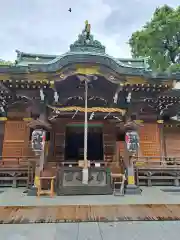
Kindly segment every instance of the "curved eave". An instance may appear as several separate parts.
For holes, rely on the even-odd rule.
[[[105,54],[80,52],[72,53],[73,52],[69,52],[63,55],[62,55],[47,63],[39,64],[30,64],[27,66],[19,66],[15,65],[11,66],[0,66],[0,74],[10,74],[33,73],[52,73],[58,71],[62,69],[66,66],[70,64],[85,63],[92,63],[92,62],[103,65],[107,66],[115,72],[122,75],[133,76],[137,76],[145,78],[148,80],[157,81],[162,81],[175,80],[180,80],[180,72],[176,73],[166,74],[168,73],[161,73],[155,74],[154,72],[146,70],[146,69],[131,67]]]
[[[53,60],[53,59],[57,58],[57,55],[53,55],[33,54],[21,52],[19,52],[19,56],[17,56],[16,62],[17,66],[27,66],[31,64],[31,65],[34,64],[41,64],[48,63],[48,62]]]
[[[29,67],[27,66],[20,66],[12,65],[14,66],[4,65],[0,65],[0,74],[18,74],[29,73]]]
[[[23,57],[28,57],[26,58],[30,57],[33,58],[38,57],[44,59],[53,59],[59,56],[56,55],[44,54],[38,54],[40,53],[34,54],[36,53],[32,54],[34,53],[21,52],[19,51],[20,56]]]

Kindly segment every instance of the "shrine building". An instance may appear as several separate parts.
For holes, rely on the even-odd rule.
[[[0,66],[0,153],[2,164],[0,164],[0,176],[2,168],[18,169],[23,161],[24,166],[34,158],[36,162],[40,157],[32,147],[32,133],[36,130],[43,130],[45,134],[44,158],[41,164],[39,176],[45,176],[52,175],[56,176],[57,194],[82,194],[108,194],[113,192],[109,173],[128,172],[127,180],[129,185],[146,184],[142,177],[137,183],[136,175],[137,171],[131,173],[130,165],[139,166],[151,164],[161,167],[163,163],[168,166],[168,161],[174,161],[180,159],[180,126],[179,117],[180,91],[174,87],[180,80],[180,73],[155,73],[150,69],[146,59],[137,59],[115,58],[107,54],[105,46],[95,39],[89,29],[89,36],[85,28],[77,39],[63,55],[52,55],[29,53],[18,51],[15,64]],[[135,162],[129,163],[132,156],[128,151],[125,137],[129,131],[137,131],[139,138],[139,147],[133,156]],[[88,184],[83,186],[81,172],[84,167],[85,153],[86,155],[86,166],[89,170]],[[85,129],[85,115],[87,119],[87,125]],[[87,153],[83,152],[86,146]]]

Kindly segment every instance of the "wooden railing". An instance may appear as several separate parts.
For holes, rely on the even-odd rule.
[[[161,168],[166,167],[166,168],[169,167],[169,168],[174,167],[180,167],[180,157],[168,156],[169,157],[155,156],[151,156],[145,157],[147,156],[137,157],[136,156],[132,158],[133,160],[133,164],[138,167],[145,166],[152,166],[156,167],[160,166]]]
[[[180,157],[159,157],[159,161],[157,156],[153,157],[135,157],[133,158],[134,170],[135,168],[136,184],[139,185],[143,185],[152,186],[152,185],[159,186],[163,186],[161,185],[168,186],[180,186]]]
[[[6,187],[10,186],[14,187],[25,186],[31,186],[33,183],[35,169],[35,165],[36,159],[31,157],[26,156],[24,157],[6,157],[2,156],[0,162],[0,186],[6,186]]]
[[[170,156],[166,157],[158,156],[144,156],[138,157],[134,156],[136,157],[132,157],[133,165],[139,167],[144,166],[148,166],[175,167],[180,167],[180,157],[176,157]],[[30,156],[12,157],[8,157],[0,156],[0,167],[7,166],[13,166],[11,167],[17,166],[21,167],[30,165],[36,162],[38,158]],[[103,166],[101,167],[106,166],[110,164],[122,164],[123,162],[123,158],[121,157],[118,162],[114,160],[110,162],[91,160],[89,160],[89,166],[94,167]],[[75,167],[79,166],[79,161],[63,161],[55,162],[51,161],[53,162],[47,162],[48,165],[63,166]]]

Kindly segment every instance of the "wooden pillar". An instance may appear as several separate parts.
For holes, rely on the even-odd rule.
[[[44,148],[43,150],[40,154],[40,155],[37,159],[35,171],[35,174],[34,185],[37,189],[38,188],[40,184],[40,179],[41,173],[43,169],[45,158],[45,153]]]
[[[166,140],[167,137],[165,133],[166,133],[166,128],[164,123],[163,128],[163,140],[164,152],[164,156],[167,157],[167,153]]]
[[[163,126],[164,121],[162,120],[158,120],[159,133],[160,145],[160,156],[162,161],[164,160],[165,154],[165,144],[164,133],[163,129],[164,131],[164,124]]]

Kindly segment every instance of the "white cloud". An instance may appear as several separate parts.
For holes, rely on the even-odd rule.
[[[149,1],[135,0],[128,0],[124,1],[114,0],[88,0],[90,1],[80,0],[76,1],[72,0],[15,0],[1,0],[0,17],[0,40],[0,58],[3,58],[7,60],[13,60],[15,57],[14,49],[18,49],[22,51],[36,53],[59,54],[66,52],[70,44],[76,40],[77,36],[82,30],[84,26],[84,22],[87,18],[92,26],[92,31],[94,34],[96,39],[101,41],[106,47],[107,53],[115,57],[130,57],[130,50],[127,44],[128,39],[131,35],[131,33],[141,27],[151,16],[153,12],[158,5],[168,4],[172,3],[170,0],[153,0]],[[179,0],[173,0],[173,6],[179,5]],[[72,7],[72,13],[68,12],[68,7]]]

